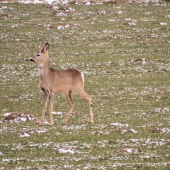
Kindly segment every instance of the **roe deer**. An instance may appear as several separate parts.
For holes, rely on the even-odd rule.
[[[90,118],[89,122],[93,122],[93,117],[92,104],[90,96],[87,95],[84,90],[84,78],[83,73],[80,72],[74,69],[61,70],[57,70],[49,67],[49,56],[48,52],[49,48],[49,44],[47,43],[43,43],[36,55],[32,56],[34,57],[29,60],[33,62],[34,62],[38,65],[39,69],[39,86],[41,89],[43,93],[43,107],[42,116],[40,121],[39,124],[43,124],[44,120],[45,111],[47,107],[47,102],[49,97],[49,105],[50,121],[50,125],[54,124],[53,123],[53,119],[52,114],[53,109],[54,93],[60,93],[64,95],[69,105],[68,113],[64,119],[63,123],[67,123],[69,117],[75,105],[75,104],[72,99],[72,92],[78,95],[87,101],[87,102],[89,106],[89,112]]]

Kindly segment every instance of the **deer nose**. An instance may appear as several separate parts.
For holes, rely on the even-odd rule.
[[[34,62],[33,58],[32,60],[31,58],[30,61]]]

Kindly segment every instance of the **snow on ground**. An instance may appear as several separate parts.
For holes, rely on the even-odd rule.
[[[60,148],[55,150],[54,153],[69,153],[73,154],[77,151],[73,148],[69,147],[64,147],[66,148]]]
[[[14,2],[17,2],[27,4],[50,4],[57,3],[61,3],[65,4],[69,2],[66,0],[17,0]],[[7,4],[7,1],[3,1],[6,2]]]
[[[37,118],[31,115],[29,115],[25,113],[6,113],[2,116],[5,116],[5,120],[4,118],[5,121],[10,121],[11,123],[15,122],[18,123],[28,121],[26,120],[33,121],[37,121]]]
[[[16,0],[13,2],[17,2],[27,4],[64,4],[62,5],[67,4],[71,1],[67,0]],[[162,2],[165,0],[127,0],[127,2],[132,2],[136,1],[134,2],[144,3],[148,3],[152,2],[155,3]],[[91,5],[92,3],[92,1],[90,0],[80,0],[82,1],[77,1],[76,4],[84,3],[82,4],[86,5]],[[102,1],[98,0],[100,1],[95,1],[95,3],[99,3],[100,4],[104,2],[109,2],[109,0],[104,0]],[[114,2],[119,2],[116,0],[110,0]],[[8,1],[3,1],[3,3],[8,3]]]

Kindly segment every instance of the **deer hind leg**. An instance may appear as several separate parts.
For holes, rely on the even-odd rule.
[[[71,113],[75,106],[75,104],[72,99],[71,91],[67,92],[69,93],[64,94],[65,97],[69,105],[69,109],[67,114],[65,118],[64,119],[63,123],[67,123],[69,117]]]
[[[76,92],[76,93],[85,100],[86,100],[89,106],[89,117],[90,115],[89,123],[93,123],[93,113],[92,104],[91,97],[84,92],[84,89],[82,92],[82,90],[78,92]]]
[[[45,89],[42,89],[43,93],[43,108],[41,120],[40,119],[39,125],[43,124],[44,120],[45,111],[47,107],[47,101],[49,96],[49,92],[44,90]]]
[[[53,123],[53,118],[52,114],[53,108],[54,97],[54,93],[50,93],[49,98],[49,106],[50,120],[50,125],[54,124]]]

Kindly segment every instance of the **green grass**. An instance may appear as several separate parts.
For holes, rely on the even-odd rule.
[[[76,106],[74,110],[83,113],[76,116],[70,116],[67,124],[61,124],[69,106],[62,95],[56,95],[54,103],[54,111],[60,111],[64,115],[53,115],[54,121],[54,125],[50,126],[46,124],[40,126],[35,122],[26,121],[26,122],[15,123],[5,122],[1,121],[0,126],[0,165],[1,169],[16,169],[20,167],[24,169],[125,169],[170,169],[170,156],[169,152],[170,140],[170,133],[151,133],[149,129],[159,127],[169,127],[170,119],[168,110],[156,112],[155,109],[162,108],[166,108],[170,109],[170,101],[169,97],[170,93],[170,61],[169,57],[170,43],[169,26],[170,3],[158,3],[123,3],[92,5],[88,6],[84,5],[67,5],[76,11],[72,12],[61,11],[65,14],[60,16],[53,15],[54,9],[47,8],[47,5],[37,5],[13,3],[6,4],[1,3],[2,12],[0,15],[1,40],[0,52],[0,120],[4,119],[4,114],[8,112],[14,112],[30,114],[40,119],[42,108],[42,93],[38,86],[39,80],[37,66],[30,62],[29,58],[35,54],[42,43],[47,42],[50,44],[50,66],[57,69],[61,69],[74,68],[84,73],[85,77],[85,91],[92,97],[94,116],[94,124],[87,123],[89,118],[87,102],[75,95],[73,96]],[[53,153],[58,148],[66,148],[68,147],[75,148],[76,152],[74,154],[68,153]],[[142,149],[141,153],[132,153],[120,152],[121,148]],[[130,127],[139,133],[128,132],[122,133],[114,131],[121,129],[126,129]],[[29,133],[30,137],[20,137],[20,133]],[[121,123],[123,127],[109,125],[116,122]],[[61,29],[56,29],[62,25],[70,25]],[[37,130],[45,130],[41,134]],[[140,59],[146,59],[146,61],[137,61]],[[49,117],[47,114],[46,118],[49,123]],[[4,14],[11,14],[7,18]],[[137,25],[130,25],[127,23],[134,23]],[[161,22],[167,25],[160,25]]]

